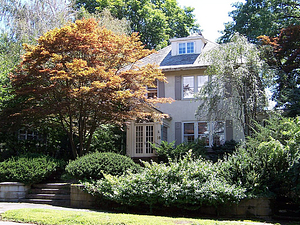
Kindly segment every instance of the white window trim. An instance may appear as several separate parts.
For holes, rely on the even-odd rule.
[[[211,79],[210,76],[206,75],[183,75],[181,79],[182,79],[181,84],[181,90],[182,88],[181,95],[181,99],[184,100],[188,100],[195,99],[194,95],[198,93],[198,77],[201,76],[207,76],[208,78],[208,83]],[[184,77],[193,77],[194,81],[194,87],[193,85],[194,91],[193,97],[190,98],[184,97],[184,86],[183,88],[184,81],[183,83]]]

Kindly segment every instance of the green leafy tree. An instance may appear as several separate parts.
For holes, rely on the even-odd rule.
[[[130,25],[128,21],[124,18],[120,19],[114,17],[108,9],[104,9],[103,11],[99,12],[91,13],[84,8],[80,8],[80,9],[77,13],[77,17],[79,18],[83,18],[87,19],[91,18],[95,18],[100,26],[105,26],[105,28],[112,31],[117,34],[126,34],[130,35],[131,31]]]
[[[60,27],[70,20],[74,17],[74,11],[69,1],[63,0],[25,0],[27,1],[19,0],[0,0],[0,18],[3,23],[11,36],[15,41],[17,40],[23,42],[36,42],[36,39],[47,31],[56,27]]]
[[[155,80],[165,81],[165,78],[157,66],[149,64],[139,68],[136,64],[140,59],[149,55],[153,51],[145,50],[136,33],[129,36],[116,34],[100,26],[94,19],[88,20],[79,20],[69,25],[49,31],[38,39],[38,45],[25,45],[26,54],[23,56],[23,60],[12,75],[12,84],[16,95],[15,100],[21,99],[20,103],[13,109],[7,109],[8,115],[1,114],[2,122],[11,124],[20,121],[20,123],[45,120],[51,121],[64,130],[70,141],[74,158],[88,152],[94,133],[101,123],[120,123],[138,117],[142,118],[149,114],[143,111],[144,106],[154,106],[154,104],[169,101],[165,99],[148,99],[146,86],[152,86]]]
[[[10,85],[9,74],[12,70],[14,66],[19,60],[19,55],[21,51],[21,47],[18,45],[9,41],[9,38],[7,34],[3,33],[1,34],[0,35],[0,112],[3,107],[4,102],[5,102],[10,99],[11,95],[10,94]]]
[[[233,22],[229,22],[225,24],[225,28],[223,32],[223,36],[220,38],[220,42],[226,42],[230,41],[231,37],[237,32],[245,36],[253,43],[257,43],[257,37],[261,35],[271,36],[272,37],[277,35],[280,29],[293,25],[300,24],[300,5],[299,0],[246,0],[246,3],[236,3],[233,5],[236,9],[229,13],[233,20]]]
[[[268,61],[269,65],[273,67],[277,70],[276,83],[277,84],[275,89],[274,96],[273,96],[277,103],[276,107],[280,108],[285,110],[285,115],[294,117],[300,114],[300,49],[300,25],[297,25],[282,29],[279,35],[275,37],[261,36],[259,38],[263,43],[263,44],[271,46],[273,51],[274,57],[270,57]]]
[[[202,116],[206,115],[208,119],[213,121],[222,119],[231,118],[241,127],[245,135],[249,135],[249,127],[252,127],[252,122],[258,120],[259,116],[267,105],[265,93],[265,79],[268,78],[266,72],[268,67],[261,58],[259,50],[255,45],[248,42],[246,38],[238,34],[236,34],[229,43],[223,44],[212,50],[203,57],[211,63],[206,72],[210,77],[210,81],[201,89],[198,98],[200,102],[197,114]]]
[[[191,31],[198,31],[199,25],[195,23],[193,12],[194,8],[188,7],[183,9],[179,7],[176,0],[111,0],[107,1],[91,0],[76,0],[76,5],[77,9],[84,7],[88,12],[93,13],[97,11],[102,11],[107,7],[113,16],[119,19],[126,18],[130,23],[131,30],[134,32],[139,32],[141,37],[141,41],[145,44],[147,48],[153,49],[154,48],[159,49],[166,46],[170,38],[188,36]]]

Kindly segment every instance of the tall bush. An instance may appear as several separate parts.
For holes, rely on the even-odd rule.
[[[241,185],[247,189],[249,193],[256,195],[267,194],[272,194],[278,197],[283,196],[287,196],[296,201],[299,201],[300,197],[300,172],[299,168],[300,150],[300,122],[299,118],[283,118],[279,116],[275,116],[266,121],[265,126],[257,124],[257,131],[246,142],[238,148],[236,152],[223,161],[219,162],[219,165],[224,176],[233,183]]]

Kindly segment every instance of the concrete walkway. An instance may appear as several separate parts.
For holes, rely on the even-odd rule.
[[[4,213],[6,211],[15,209],[30,208],[38,208],[49,209],[64,210],[83,211],[89,211],[91,210],[84,209],[80,209],[64,207],[53,206],[51,205],[40,204],[22,203],[16,203],[0,202],[0,214]],[[1,221],[0,219],[0,225],[28,225],[28,223],[19,223],[15,222]]]

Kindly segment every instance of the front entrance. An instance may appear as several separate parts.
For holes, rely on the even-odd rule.
[[[153,148],[151,147],[151,143],[154,143],[154,126],[153,124],[149,124],[145,125],[146,124],[138,125],[138,123],[135,127],[135,151],[136,155],[144,155],[142,156],[149,155],[153,155]]]

